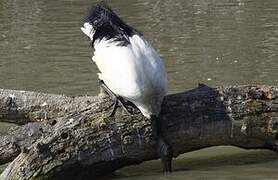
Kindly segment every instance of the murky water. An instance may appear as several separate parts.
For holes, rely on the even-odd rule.
[[[181,91],[195,87],[200,82],[213,86],[244,84],[261,84],[278,85],[278,0],[272,0],[149,0],[117,0],[109,3],[123,19],[145,34],[145,35],[159,51],[165,62],[169,78],[169,88],[170,93]],[[55,1],[33,0],[1,0],[0,8],[0,88],[18,89],[75,95],[87,94],[94,95],[98,92],[97,84],[96,67],[90,60],[92,54],[87,39],[81,32],[79,28],[88,7],[96,1],[89,0],[63,0]],[[122,169],[109,179],[185,179],[255,179],[278,179],[278,156],[272,152],[264,151],[244,151],[233,148],[219,147],[186,154],[175,161],[174,167],[176,172],[172,176],[166,177],[160,175],[160,165],[158,161],[147,162],[139,166]]]

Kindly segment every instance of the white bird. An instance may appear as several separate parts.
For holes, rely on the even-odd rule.
[[[164,97],[167,91],[167,77],[163,63],[159,55],[151,45],[143,36],[134,29],[123,22],[107,5],[99,4],[91,9],[82,28],[81,29],[89,38],[95,51],[92,59],[96,64],[100,72],[98,76],[115,95],[123,98],[131,102],[138,107],[144,116],[158,123],[161,106]],[[168,145],[161,137],[161,134],[157,132],[158,140],[158,145],[160,146],[160,151],[169,150]],[[165,171],[171,171],[171,167],[165,167]],[[169,152],[158,152],[161,154],[166,154]]]
[[[91,13],[91,18],[89,22],[85,22],[83,27],[81,29],[90,39],[93,43],[93,46],[95,50],[92,59],[97,65],[100,72],[98,75],[100,80],[103,80],[112,92],[134,103],[146,117],[150,118],[151,115],[160,113],[161,103],[167,91],[167,79],[164,66],[158,54],[150,44],[146,41],[144,37],[131,28],[126,25],[112,13],[100,6],[94,9]]]

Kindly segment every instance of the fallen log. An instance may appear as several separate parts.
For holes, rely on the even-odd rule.
[[[0,121],[6,117],[14,121],[25,119],[22,124],[33,121],[37,121],[18,128],[25,128],[25,132],[32,128],[35,122],[38,126],[32,136],[28,136],[14,140],[14,146],[20,149],[16,154],[17,156],[1,175],[0,179],[72,179],[90,179],[96,176],[103,175],[125,166],[158,158],[152,133],[151,122],[138,113],[132,116],[124,114],[119,107],[115,117],[108,117],[109,108],[112,102],[108,97],[69,97],[28,92],[0,90]],[[226,145],[231,145],[249,149],[269,149],[277,152],[278,146],[278,87],[262,86],[234,86],[218,88],[211,88],[201,84],[198,88],[185,92],[166,96],[162,109],[162,121],[163,133],[173,148],[175,157],[183,153],[211,146]],[[48,116],[39,115],[31,119],[33,112],[46,111]],[[0,151],[4,150],[5,146],[0,145]],[[65,112],[65,107],[71,107]],[[23,143],[29,139],[29,143]]]
[[[35,122],[39,121],[55,119],[59,116],[63,116],[69,112],[74,111],[78,112],[79,110],[84,108],[93,102],[95,102],[97,97],[85,96],[69,97],[62,95],[49,94],[34,92],[24,91],[10,90],[0,89],[0,122],[8,122],[17,124],[21,125],[26,124],[30,122]]]

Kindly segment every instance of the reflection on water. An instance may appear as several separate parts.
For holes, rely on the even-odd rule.
[[[110,1],[111,6],[129,23],[145,34],[159,51],[165,62],[168,73],[170,92],[182,91],[194,87],[200,82],[213,86],[233,84],[263,84],[278,85],[278,70],[278,0],[272,0],[190,0],[186,1],[182,0],[161,1],[151,0]],[[88,7],[95,1],[89,0],[61,0],[57,1],[29,0],[20,1],[16,0],[2,0],[0,6],[0,88],[19,89],[76,95],[83,94],[96,94],[98,90],[96,80],[97,69],[90,59],[92,53],[87,40],[81,32],[79,28]],[[155,169],[158,161],[147,163],[137,168],[120,170],[118,176],[109,178],[138,179],[169,179],[202,179],[206,176],[211,179],[238,178],[250,179],[256,175],[270,179],[278,175],[272,166],[277,167],[278,160],[257,161],[257,155],[267,159],[275,155],[264,152],[255,152],[256,156],[248,155],[253,163],[245,165],[230,164],[226,165],[221,161],[215,161],[211,158],[203,158],[196,154],[188,154],[176,162],[175,168],[180,169],[173,177],[161,177],[158,172],[160,168]],[[239,156],[233,153],[247,153],[232,149],[224,151],[237,161],[242,162]],[[222,156],[223,161],[229,161],[228,155]],[[190,156],[192,156],[191,164],[187,166]],[[142,173],[135,173],[141,167]],[[201,152],[209,155],[209,150]],[[210,167],[211,160],[215,164]],[[147,171],[147,177],[142,175]],[[183,167],[190,171],[182,170]],[[215,148],[217,152],[222,150]],[[203,162],[207,159],[207,163]]]
[[[155,161],[147,162],[139,166],[133,166],[121,169],[116,172],[113,178],[119,180],[155,180],[153,179],[162,180],[226,180],[242,179],[247,180],[262,179],[273,180],[278,178],[277,169],[278,161],[278,157],[276,153],[268,151],[258,151],[254,150],[250,151],[244,151],[237,148],[221,146],[223,147],[219,147],[209,148],[185,154],[185,155],[174,161],[175,172],[171,175],[165,177],[161,172],[160,161]],[[111,177],[107,178],[102,179],[111,179]]]

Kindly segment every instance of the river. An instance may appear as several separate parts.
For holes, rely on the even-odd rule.
[[[256,84],[278,85],[278,0],[272,0],[128,0],[109,0],[109,5],[129,24],[144,34],[159,52],[165,63],[169,81],[169,94],[195,88],[199,82],[212,87],[229,85]],[[1,0],[0,8],[0,88],[27,90],[70,95],[94,95],[98,93],[97,80],[97,68],[91,61],[92,52],[87,39],[80,31],[83,19],[89,7],[97,1],[93,0],[61,0],[57,1],[35,0]],[[247,151],[232,147],[215,147],[181,155],[174,162],[174,173],[170,176],[161,176],[160,161],[153,161],[121,169],[105,179],[132,180],[149,180],[218,179],[278,179],[278,155],[272,152],[255,150]],[[6,129],[6,125],[0,129]]]

